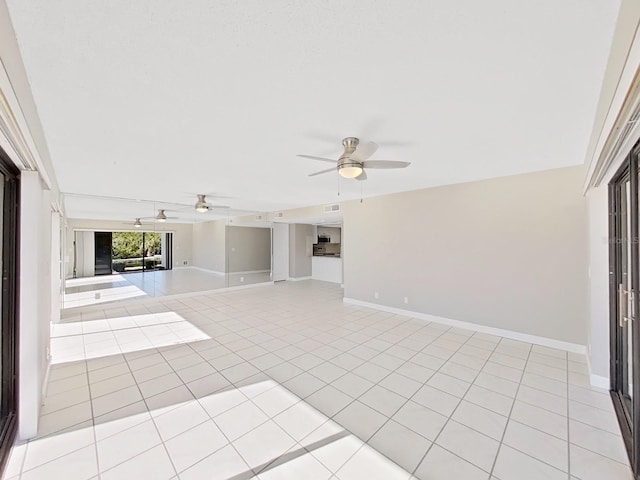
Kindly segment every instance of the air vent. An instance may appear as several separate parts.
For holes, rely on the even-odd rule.
[[[333,204],[329,205],[326,205],[323,207],[324,213],[332,213],[339,212],[340,210],[340,204]]]
[[[283,218],[284,216],[284,212],[277,212],[274,214],[274,218]]]

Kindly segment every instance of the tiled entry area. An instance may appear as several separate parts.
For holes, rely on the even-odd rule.
[[[459,479],[526,480],[531,479],[632,480],[608,393],[589,387],[583,356],[343,304],[341,289],[327,283],[307,281],[182,298],[147,299],[104,309],[88,308],[72,323],[61,325],[54,346],[64,350],[71,343],[88,358],[54,364],[38,438],[15,449],[6,478],[37,479],[203,479],[432,480]]]

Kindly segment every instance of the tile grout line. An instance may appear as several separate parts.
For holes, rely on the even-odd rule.
[[[349,395],[345,394],[346,395],[352,398],[352,401],[350,402],[332,416],[330,417],[327,416],[328,421],[333,421],[334,417],[340,413],[354,403],[363,395],[377,385],[383,380],[395,372],[395,370],[391,370],[389,374],[384,377],[377,383],[371,382],[373,385],[362,393],[359,398],[354,398]],[[336,471],[332,473],[337,474],[337,471],[341,469],[349,461],[365,446],[369,446],[371,448],[366,441],[360,439],[357,435],[353,434],[350,430],[345,428],[344,426],[340,425],[343,428],[352,435],[360,441],[362,442],[362,445],[351,455],[346,459]],[[375,356],[377,356],[381,353],[385,352],[389,349],[396,345],[400,342],[404,340],[419,331],[427,327],[431,323],[424,325],[420,328],[412,332],[403,337],[402,339],[388,347],[388,348],[382,351],[378,351],[378,353],[372,357],[370,358],[375,358]],[[398,326],[408,322],[412,320],[409,317],[408,319],[404,321],[400,324],[394,325],[396,326],[391,327],[385,331],[358,344],[358,346],[365,346],[363,345],[371,340],[371,339],[376,338],[392,329],[397,327]],[[452,328],[447,328],[449,329],[442,330],[442,333],[434,338],[430,343],[426,345],[423,349],[432,344],[432,343],[443,335],[451,329]],[[349,370],[343,375],[334,380],[334,382],[348,373],[351,373],[363,379],[369,381],[371,381],[363,377],[360,377],[361,376],[356,373],[352,373],[354,369],[359,367],[353,367],[355,368],[351,370]],[[327,423],[328,422],[324,422],[324,423],[313,431],[308,434],[305,438],[312,434]],[[412,358],[421,353],[422,353],[422,348],[420,351],[416,351],[414,355],[408,358]],[[371,359],[367,360],[363,360],[363,364],[358,365],[361,366],[365,364],[365,363],[370,362]],[[318,378],[311,373],[310,374],[308,370],[307,371],[303,371],[303,373],[307,373],[310,375],[314,376],[314,378]],[[321,413],[324,413],[322,412],[312,405],[310,406]],[[403,365],[409,361],[409,359],[408,359],[401,365]],[[326,360],[325,362],[329,362],[333,364],[330,360]],[[367,404],[363,404],[369,408],[371,408]],[[386,368],[384,367],[380,367],[379,365],[375,365],[381,368]],[[330,385],[332,384],[328,384],[324,386],[332,386]],[[390,418],[391,417],[387,417],[387,422]],[[362,360],[360,357],[355,357],[361,360]],[[393,460],[391,460],[393,463],[397,465]],[[373,409],[373,408],[371,409],[377,412],[377,410]],[[382,320],[381,319],[378,323],[382,322]],[[324,384],[324,382],[321,378],[320,380],[322,380]],[[337,422],[335,422],[339,424],[341,423]],[[383,425],[387,423],[386,421]],[[325,465],[328,469],[329,467]],[[347,352],[342,352],[345,353],[349,353]],[[326,387],[323,387],[320,389],[324,388]],[[411,475],[409,471],[408,473]],[[344,338],[344,336],[341,337]],[[342,354],[337,355],[338,356]],[[316,458],[315,455],[314,458]],[[353,331],[356,332],[358,331]],[[299,357],[294,357],[297,358]],[[314,368],[316,367],[311,367]],[[375,431],[374,434],[375,436]],[[322,463],[320,460],[319,461]]]
[[[147,400],[141,390],[137,381],[133,375],[133,371],[130,366],[125,354],[122,354],[124,361],[129,369],[134,379],[135,385],[138,390],[147,410],[147,412],[159,438],[165,452],[177,477],[178,472],[173,460],[170,455],[158,428],[152,415],[146,400]],[[142,452],[124,461],[117,465],[110,468],[112,469],[127,462],[152,449],[159,445],[155,445],[144,452]],[[133,402],[131,405],[138,402]],[[135,425],[137,426],[141,424]]]
[[[495,347],[491,350],[486,350],[490,352],[490,353],[484,361],[478,372],[474,378],[473,382],[470,382],[469,386],[462,397],[460,397],[458,402],[455,407],[438,433],[433,440],[431,444],[418,463],[411,474],[415,474],[425,460],[427,456],[448,424],[453,420],[453,416],[456,412],[471,387],[480,374],[499,344],[502,340],[502,337],[497,337],[501,339],[493,346]],[[484,471],[483,469],[469,461],[461,457],[454,452],[452,452],[444,447],[437,445],[441,448],[470,464]],[[468,341],[476,335],[477,331],[466,340],[455,353],[456,353],[465,345],[467,345]]]
[[[416,351],[414,351],[413,355],[407,359],[400,357],[395,357],[395,355],[391,354],[389,355],[392,355],[396,358],[403,361],[403,363],[399,366],[394,369],[391,369],[391,372],[387,375],[377,382],[371,382],[375,384],[369,388],[372,388],[377,385],[381,387],[382,388],[387,388],[380,385],[380,382],[384,381],[384,379],[388,377],[393,373],[397,373],[397,374],[409,379],[414,380],[409,377],[405,377],[402,373],[396,371],[403,365],[406,365],[410,360],[415,358],[419,353],[424,353],[423,351],[426,346],[421,349],[422,350]],[[372,359],[378,356],[382,353],[388,353],[387,351],[395,346],[399,346],[398,344],[404,340],[405,339],[411,337],[411,335],[416,333],[419,330],[416,330],[406,335],[401,339],[392,344],[384,350],[377,350],[377,348],[374,348],[375,349],[377,353],[372,357],[367,360],[364,360],[362,364],[371,364],[371,359]],[[387,334],[393,331],[394,329],[411,321],[411,319],[407,319],[409,320],[404,320],[402,323],[394,325],[389,327],[385,330],[381,331],[375,335],[366,340],[365,340],[359,345],[364,345],[364,344],[369,342],[374,339],[380,337],[384,338],[385,334]],[[247,326],[247,329],[243,329],[243,331],[251,329],[254,329],[263,332],[267,334],[270,334],[270,332],[273,332],[273,329],[264,329],[263,331],[262,327],[264,327],[264,323],[263,323],[256,327],[255,324],[254,324],[243,322],[243,324]],[[297,332],[291,328],[292,323],[290,322],[285,322],[280,324],[282,329],[288,331],[287,335],[292,334],[292,335],[299,334],[301,333]],[[344,350],[340,350],[342,352],[335,356],[329,358],[319,357],[324,361],[320,364],[329,363],[337,367],[344,368],[339,365],[337,365],[333,364],[332,360],[336,358],[336,357],[349,352]],[[450,362],[453,363],[458,364],[454,361],[450,359],[453,355],[446,360],[444,362],[434,373],[440,372],[441,367],[442,368]],[[257,345],[260,346],[262,342],[258,341],[250,340],[250,336],[246,337],[242,335],[244,339],[253,344],[253,345]],[[305,354],[309,354],[316,355],[314,352],[319,349],[315,348],[317,349],[310,350],[306,350],[300,355],[296,357],[291,358],[293,359],[297,358],[300,356]],[[448,329],[443,331],[435,339],[433,339],[429,345],[431,345],[439,338],[451,330],[451,328]],[[308,371],[316,367],[312,367],[311,369],[303,370],[302,369],[301,373],[291,378],[295,378],[303,373],[306,373],[313,376],[314,378],[318,378],[313,374]],[[361,319],[361,318],[365,318],[368,316],[363,316],[365,317],[360,317],[350,320],[350,322],[355,322],[355,324],[362,324]],[[372,325],[378,325],[381,323],[385,324],[385,326],[386,326],[390,325],[385,321],[388,319],[381,319]],[[521,384],[522,386],[522,377],[526,372],[526,365],[521,375],[519,384],[518,385],[518,390]],[[337,324],[334,329],[328,330],[320,330],[324,333],[330,334],[328,333],[330,332],[338,329],[339,327]],[[254,366],[255,367],[251,361],[242,356],[241,357],[243,360],[242,364],[243,363],[248,363]],[[350,336],[354,333],[358,332],[354,330],[354,331],[347,333],[345,332],[341,337]],[[336,379],[331,382],[327,384],[325,384],[324,380],[320,379],[323,383],[323,384],[327,385],[332,386],[333,384],[337,379]],[[459,349],[460,348],[468,342],[473,336],[473,334],[471,337],[467,337],[467,339],[464,344],[457,348]],[[542,365],[546,367],[555,369],[557,368],[551,365],[547,365],[543,363]],[[283,384],[287,382],[282,382],[282,383],[276,380],[276,383],[286,389]],[[284,360],[280,357],[279,357],[282,361],[279,365],[286,362],[289,363],[291,362],[288,360]],[[567,408],[568,410],[570,400],[568,396],[567,397]],[[260,373],[264,373],[264,370],[258,366],[258,370],[260,370]],[[387,416],[387,421],[382,425],[385,425],[391,417],[392,416]],[[516,400],[514,396],[511,410],[513,410],[513,402],[514,404]],[[528,357],[531,355],[531,347],[530,345]],[[570,385],[567,379],[567,387],[565,388],[569,389]],[[350,370],[346,369],[348,373],[352,373],[353,369]],[[497,343],[499,344],[494,345],[494,351],[496,350],[496,346],[500,344],[500,342]],[[545,378],[549,378],[550,380],[554,380],[553,379],[544,375],[542,375]],[[464,398],[461,398],[458,403],[459,405]],[[490,356],[485,362],[485,364],[490,360]],[[170,365],[173,371],[176,372],[172,365]],[[214,368],[219,374],[221,372],[214,367]],[[569,374],[567,370],[566,375],[568,378],[570,374]],[[307,336],[306,341],[307,339],[311,339],[313,338]],[[193,310],[197,312],[202,311],[203,310]],[[547,392],[542,391],[542,392],[547,393],[554,395],[554,394]],[[409,399],[414,397],[415,393],[414,393]],[[367,389],[363,394],[370,390],[371,389]],[[229,318],[228,321],[233,320],[233,318]],[[422,385],[426,385],[426,382],[423,382]],[[423,328],[428,326],[429,324],[423,326]],[[289,345],[293,345],[293,343],[289,342]],[[199,354],[199,352],[195,350],[195,353]],[[357,356],[358,360],[362,360],[362,359],[358,357]],[[465,367],[464,363],[460,366]],[[511,413],[510,412],[508,419],[510,419],[510,417]],[[371,439],[375,434],[375,433],[370,437]],[[235,386],[235,385],[232,381],[231,384]],[[347,405],[350,405],[353,403],[353,400],[352,402]],[[209,323],[205,325],[211,325],[211,323]],[[455,412],[455,409],[452,414],[452,416]],[[537,352],[543,354],[545,354],[542,352]],[[539,373],[536,373],[536,375],[540,375]],[[533,388],[536,390],[533,386],[529,388]],[[357,397],[356,400],[360,398],[361,397]],[[161,354],[163,353],[162,352],[158,350]],[[260,333],[256,333],[257,336]],[[552,357],[554,356],[550,355],[548,356]],[[205,359],[205,361],[209,362],[209,361]],[[341,376],[337,378],[341,378],[343,376]],[[456,377],[452,377],[456,379],[458,378]],[[471,383],[472,386],[475,383]],[[369,348],[373,348],[374,347],[367,347]],[[186,386],[183,381],[182,383]],[[480,406],[480,407],[485,408],[487,407],[484,407]],[[378,366],[380,365],[372,364]],[[481,370],[479,373],[483,372]],[[357,374],[353,373],[355,374],[353,375],[359,375]],[[592,405],[586,404],[587,405],[591,406]],[[503,438],[504,436],[504,431],[503,433]],[[388,368],[386,367],[381,367],[384,368]],[[451,416],[448,418],[451,419]],[[212,307],[210,308],[214,308],[216,307]],[[287,317],[288,321],[289,317]],[[252,347],[248,347],[246,348],[250,348]],[[317,348],[321,348],[323,347],[319,347]],[[404,347],[402,348],[406,348],[408,347]],[[424,367],[422,368],[426,368],[428,367]],[[136,383],[138,383],[137,381],[136,379]],[[489,389],[489,391],[493,391],[491,390]],[[599,427],[595,427],[593,428],[597,428]],[[297,308],[296,310],[293,311],[297,311]],[[507,354],[504,355],[508,355],[508,352]],[[505,366],[509,367],[508,365]],[[168,360],[167,363],[169,363]],[[411,350],[413,349],[408,349]],[[271,353],[273,352],[268,352]],[[354,367],[357,368],[359,367]],[[497,377],[500,378],[502,377]],[[436,388],[438,387],[433,387]],[[405,404],[407,403],[406,401]],[[429,407],[424,407],[427,408]],[[593,407],[596,408],[598,407]],[[497,454],[496,457],[497,459]]]
[[[529,362],[529,359],[533,350],[533,345],[531,345],[525,363],[518,385],[515,392],[507,420],[500,440],[498,446],[491,469],[489,473],[491,478],[495,469],[500,451],[504,443],[504,438],[505,438],[507,429],[511,420],[512,415],[517,399],[518,394],[521,386],[522,386],[522,380],[526,371],[526,368]],[[530,455],[525,454],[532,458],[535,458]]]
[[[95,416],[94,412],[93,399],[91,391],[91,384],[89,376],[89,372],[87,360],[85,358],[84,362],[85,366],[85,372],[87,384],[89,392],[89,403],[91,411],[91,419],[94,449],[95,457],[96,459],[97,477],[99,480],[101,478],[100,463],[100,459],[98,449],[98,442],[96,432]],[[83,346],[84,344],[84,338],[83,340]]]
[[[78,426],[89,421],[89,419],[63,428],[50,433],[42,437],[29,439],[25,442],[27,443],[24,455],[21,462],[20,472],[17,477],[22,479],[22,475],[27,472],[32,471],[62,458],[68,455],[79,451],[90,446],[90,445],[79,447],[71,451],[51,459],[25,471],[24,466],[26,462],[27,454],[30,445],[33,441],[37,441],[44,438],[49,438],[59,434],[61,431]],[[91,421],[94,441],[94,448],[96,445],[96,441],[93,417],[93,412],[90,393],[89,390],[89,403],[92,413]],[[96,461],[96,465],[98,469],[98,479],[99,477],[99,473],[97,449],[95,449]],[[88,371],[85,370],[85,374],[88,382]],[[85,365],[86,370],[86,361],[84,361]],[[81,373],[76,376],[82,375]]]
[[[354,398],[349,395],[345,394],[346,395],[352,398],[352,401],[350,402],[332,416],[328,416],[321,411],[312,405],[309,404],[310,406],[324,415],[327,419],[323,424],[319,426],[311,432],[305,436],[302,440],[304,440],[304,438],[308,438],[311,435],[316,431],[324,426],[327,422],[332,421],[334,421],[333,418],[348,407],[354,403],[359,399],[355,398]],[[335,475],[336,474],[338,469],[339,471],[351,458],[366,445],[368,445],[366,441],[364,441],[354,434],[348,429],[347,430],[344,426],[340,425],[343,428],[352,435],[360,441],[362,442],[362,445],[350,456],[349,456],[336,471],[336,472],[331,472]],[[358,374],[354,373],[353,372],[353,368],[352,370],[347,370],[347,372],[334,380],[334,381],[328,384],[327,384],[319,389],[320,390],[326,387],[327,386],[331,386],[331,384],[340,378],[341,378],[349,373],[359,376]],[[406,335],[408,336],[403,337],[403,339],[390,346],[386,349],[382,351],[378,351],[378,353],[372,357],[370,358],[375,358],[375,356],[377,356],[381,353],[385,352],[390,348],[391,348],[401,341],[412,335],[410,334]],[[382,333],[381,333],[362,342],[356,345],[361,346],[365,346],[363,345],[371,340],[371,339],[376,338],[384,333],[383,331]],[[319,378],[308,371],[316,367],[312,367],[308,370],[304,370],[298,375],[302,375],[302,373],[306,373],[314,377],[315,378]],[[358,366],[361,366],[370,361],[372,359],[366,360],[364,360],[360,358],[361,357],[355,357],[364,362]],[[375,383],[361,395],[361,396],[375,386],[379,384],[379,382]],[[329,360],[324,360],[323,358],[324,362],[322,363],[330,363],[335,366],[339,367],[340,366],[334,364]],[[388,376],[392,374],[395,370],[391,370],[389,374],[384,377],[379,381],[381,381]],[[293,359],[298,358],[301,356],[312,352],[306,352],[296,357],[291,358]],[[288,390],[288,389],[278,381],[274,379],[274,381],[280,385],[284,388]],[[340,354],[339,354],[331,358],[336,358],[336,357],[348,352],[344,351]],[[417,351],[412,357],[409,358],[413,358],[416,355],[420,353],[421,353],[421,351]],[[439,335],[436,339],[438,338],[448,330],[444,330],[441,335]],[[397,325],[395,326],[390,328],[385,331],[388,331],[396,327]],[[285,409],[285,411],[293,407],[293,405]],[[421,330],[421,329],[426,327],[427,325],[424,326],[417,330],[415,331]],[[405,322],[410,321],[410,319],[406,320],[401,323],[407,323]],[[325,467],[331,471],[332,469],[325,465]],[[318,379],[324,383],[326,383],[323,379]],[[365,380],[369,381],[371,380],[365,379],[363,378],[365,377],[359,377]],[[314,456],[314,458],[322,463],[321,461]],[[305,446],[300,445],[306,450],[307,450]],[[291,392],[292,394],[297,396],[295,393]],[[308,403],[301,399],[302,402]],[[360,367],[354,367],[354,369],[358,368]],[[357,332],[357,330],[353,332],[353,333]],[[403,363],[403,364],[407,362],[408,360]],[[310,451],[309,453],[313,455]],[[375,365],[379,367],[381,366]],[[369,406],[365,404],[367,407]],[[309,396],[312,395],[311,393]],[[339,422],[335,422],[338,423],[339,425]],[[344,336],[341,337],[344,338]],[[260,408],[259,405],[258,408]],[[336,329],[331,329],[334,330]],[[318,347],[321,348],[323,347]],[[383,368],[385,367],[380,367]],[[294,378],[296,377],[291,377]],[[286,382],[281,382],[284,383]],[[334,388],[336,387],[331,387]]]
[[[569,363],[568,354],[566,355],[567,366],[566,379],[567,384],[566,411],[567,438],[567,469],[568,479],[571,480],[571,431],[570,408],[570,384]]]

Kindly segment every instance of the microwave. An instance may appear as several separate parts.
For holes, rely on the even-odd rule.
[[[322,235],[319,235],[318,238],[318,243],[329,243],[330,241],[330,237]]]

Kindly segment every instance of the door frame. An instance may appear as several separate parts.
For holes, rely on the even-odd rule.
[[[2,300],[1,314],[2,332],[0,340],[2,346],[0,387],[1,391],[0,410],[0,475],[4,472],[17,432],[18,394],[18,359],[19,313],[18,304],[19,300],[20,244],[20,200],[20,172],[14,165],[4,151],[0,147],[0,172],[5,176],[5,182],[3,196],[3,214],[2,227],[0,232],[3,241],[1,253],[3,258],[1,290]]]
[[[621,282],[623,269],[621,263],[622,249],[627,247],[627,241],[631,244],[631,266],[630,270],[631,290],[634,294],[631,300],[633,312],[640,312],[640,301],[638,293],[640,284],[639,216],[639,168],[638,161],[640,144],[634,147],[608,185],[609,203],[609,284],[610,344],[610,393],[629,459],[635,478],[640,480],[640,439],[633,432],[640,433],[640,327],[634,318],[628,321],[634,322],[632,330],[632,399],[628,401],[622,393],[624,382],[629,381],[626,373],[623,342],[626,338],[623,329],[619,327],[620,308],[618,287]],[[622,232],[622,210],[621,185],[628,181],[630,185],[630,204],[627,214],[630,218],[628,235],[624,239]]]
[[[274,282],[287,280],[289,277],[289,251],[290,247],[289,240],[289,224],[284,223],[274,222],[272,228],[272,279]]]

